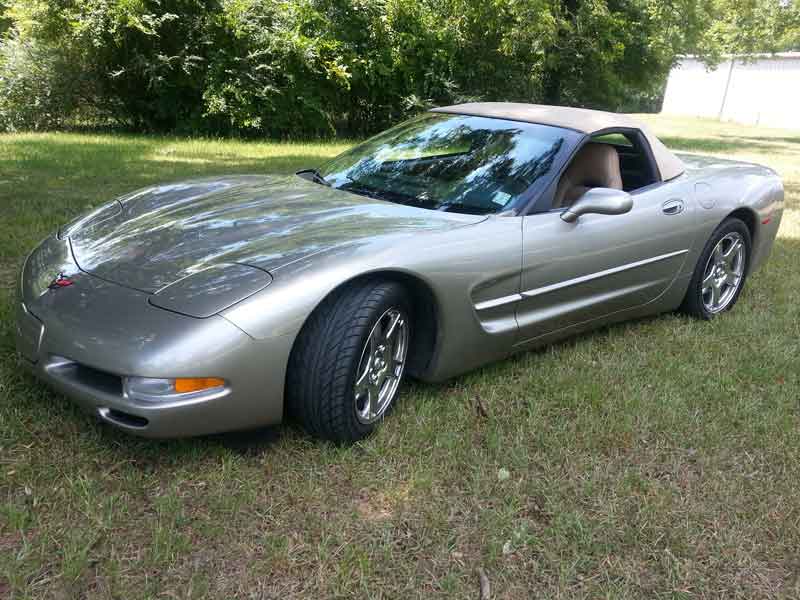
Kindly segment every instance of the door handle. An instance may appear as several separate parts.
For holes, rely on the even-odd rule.
[[[672,199],[665,202],[662,206],[662,212],[667,215],[676,215],[682,213],[684,209],[684,204],[682,200],[678,199]]]

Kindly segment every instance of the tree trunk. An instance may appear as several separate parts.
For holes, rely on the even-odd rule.
[[[562,101],[562,53],[569,45],[569,37],[573,35],[572,30],[577,18],[577,14],[581,0],[564,0],[559,3],[558,29],[554,44],[548,51],[548,60],[550,64],[544,73],[543,92],[543,100],[546,104],[557,105]],[[567,55],[566,60],[572,59]]]

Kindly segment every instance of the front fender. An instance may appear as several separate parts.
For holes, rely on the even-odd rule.
[[[311,313],[332,292],[356,278],[384,273],[388,277],[398,273],[423,283],[429,290],[437,305],[437,350],[424,379],[440,380],[508,355],[519,335],[513,304],[479,314],[475,306],[487,300],[518,293],[521,253],[521,217],[496,217],[476,224],[442,232],[417,233],[350,244],[330,249],[274,270],[272,284],[244,301],[222,312],[222,316],[257,340],[297,335]],[[484,319],[492,319],[488,326]]]

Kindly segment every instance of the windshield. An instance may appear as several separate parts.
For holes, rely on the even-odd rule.
[[[476,214],[496,213],[511,207],[513,201],[552,169],[555,158],[571,132],[555,127],[490,118],[438,113],[426,113],[390,129],[343,153],[320,168],[316,174],[332,187],[375,198],[430,209]]]

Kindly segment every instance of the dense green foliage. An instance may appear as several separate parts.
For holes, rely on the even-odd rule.
[[[796,0],[714,0],[712,4],[714,17],[702,41],[700,52],[712,62],[719,58],[720,53],[746,54],[800,50],[800,6]]]
[[[673,0],[313,0],[2,0],[0,28],[0,129],[50,129],[77,120],[112,122],[137,130],[315,136],[335,133],[358,135],[374,131],[425,106],[474,99],[539,101],[627,110],[643,107],[656,94],[677,53],[696,50],[713,58],[736,44],[752,49],[757,41],[787,22],[778,12],[796,11],[778,0]],[[770,39],[789,39],[791,27]]]

